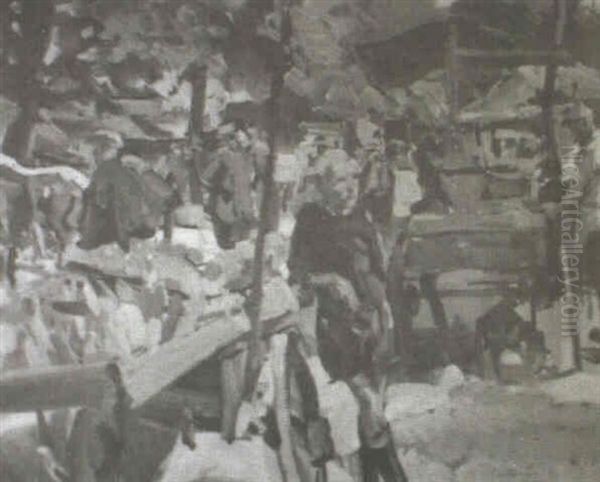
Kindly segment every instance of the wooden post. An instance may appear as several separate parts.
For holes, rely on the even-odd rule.
[[[555,125],[553,114],[553,107],[555,99],[555,87],[559,63],[555,57],[550,56],[546,65],[545,77],[542,95],[542,112],[544,128],[548,149],[549,157],[547,167],[552,176],[560,176],[561,167],[560,164],[560,156],[556,138]],[[554,0],[556,21],[553,43],[555,50],[558,51],[561,47],[563,39],[566,21],[566,5],[565,0]]]
[[[530,288],[530,321],[534,330],[537,330],[537,303],[536,288],[538,287],[534,283]]]
[[[455,121],[459,106],[458,92],[459,88],[457,57],[456,53],[458,49],[458,30],[457,25],[454,20],[450,20],[448,28],[449,28],[448,43],[446,59],[447,81],[447,94],[449,102],[451,120],[453,124]]]
[[[447,81],[446,89],[450,113],[450,118],[445,127],[444,150],[447,157],[454,158],[459,154],[456,148],[456,137],[458,125],[456,121],[460,106],[460,90],[461,86],[460,79],[460,71],[459,58],[457,54],[459,41],[458,30],[458,26],[455,21],[451,18],[448,26],[449,32],[446,59]]]
[[[263,294],[263,280],[264,254],[266,236],[271,228],[271,211],[275,194],[274,171],[277,152],[277,136],[280,114],[279,104],[284,85],[284,76],[287,70],[286,62],[282,62],[273,72],[271,80],[271,92],[268,102],[268,116],[269,120],[268,135],[268,141],[269,151],[264,172],[263,193],[260,209],[260,219],[255,247],[252,284],[249,307],[249,312],[252,330],[249,342],[249,352],[246,367],[244,395],[248,396],[252,391],[259,372],[262,358],[262,329],[260,316]],[[291,35],[291,22],[288,1],[284,0],[280,6],[282,10],[281,33],[281,47],[286,51]],[[288,53],[284,57],[288,59]]]
[[[205,96],[207,80],[207,67],[194,64],[188,68],[187,76],[192,86],[192,93],[190,119],[189,121],[188,134],[190,141],[202,140],[203,132],[203,127],[205,100]]]
[[[546,67],[542,99],[542,110],[544,130],[547,142],[548,158],[546,166],[548,173],[556,182],[560,183],[562,170],[560,149],[557,141],[556,128],[553,110],[555,99],[555,87],[558,71],[558,63],[556,59],[551,57]],[[578,326],[563,327],[562,332],[563,338],[561,346],[561,352],[571,359],[575,369],[581,370],[582,366],[580,347],[580,342]],[[562,47],[568,16],[568,8],[566,0],[554,0],[555,16],[556,20],[553,43],[554,48],[557,52]],[[553,228],[551,239],[555,239],[555,244],[549,248],[559,252],[555,259],[558,265],[553,267],[552,273],[556,273],[563,279],[569,279],[569,273],[562,270],[569,269],[561,264],[560,242],[561,236],[560,230],[561,223],[557,222]],[[578,287],[565,283],[564,288],[564,295],[578,296]],[[561,203],[560,194],[557,199],[549,199],[553,202]]]
[[[248,353],[246,342],[240,342],[232,347],[233,350],[223,354],[220,367],[221,383],[221,437],[230,444],[234,440],[238,409],[243,399],[245,386],[244,383],[244,367],[245,367]]]
[[[277,452],[283,482],[300,482],[306,479],[301,478],[294,453],[294,446],[292,438],[292,429],[289,403],[288,372],[289,368],[286,362],[287,343],[288,343],[287,335],[279,334],[271,337],[271,351],[273,355],[272,366],[272,371],[275,395],[274,408],[277,425],[281,441],[280,446]]]
[[[200,160],[196,158],[204,154],[198,151],[198,147],[202,145],[204,137],[203,129],[207,78],[207,67],[192,64],[185,73],[185,77],[190,81],[192,88],[191,109],[188,127],[188,143],[192,150],[192,156],[189,160],[190,165],[188,169],[190,174],[189,184],[191,201],[194,203],[202,203],[202,188],[196,163]]]
[[[7,129],[1,151],[14,158],[22,165],[31,165],[31,142],[40,101],[41,93],[40,85],[36,79],[38,70],[42,67],[42,60],[48,40],[50,29],[50,23],[53,19],[54,9],[52,2],[24,2],[22,16],[24,20],[21,24],[22,34],[15,42],[17,62],[15,72],[16,78],[15,85],[21,86],[18,93],[18,101],[20,112],[14,121]],[[35,215],[37,208],[34,189],[34,180],[27,178],[23,182],[30,202],[32,215],[31,219],[35,222]],[[35,246],[37,255],[42,249],[38,232],[34,232],[36,240]],[[11,245],[10,249],[16,254],[16,247]],[[9,273],[14,268],[9,266]]]

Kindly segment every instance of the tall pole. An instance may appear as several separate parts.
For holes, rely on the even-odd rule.
[[[453,127],[457,117],[459,107],[459,69],[460,67],[457,63],[456,51],[458,47],[458,26],[455,19],[451,17],[448,27],[448,34],[446,60],[447,82],[447,93],[449,102],[450,114],[450,119]]]
[[[288,1],[284,0],[278,6],[281,10],[280,42],[284,53],[284,61],[275,67],[271,77],[271,90],[268,102],[268,140],[269,152],[264,170],[263,193],[261,201],[259,225],[255,246],[252,283],[250,296],[249,311],[251,326],[251,334],[249,344],[249,350],[245,376],[245,392],[247,396],[252,391],[260,369],[263,351],[262,346],[263,329],[260,318],[263,296],[263,278],[266,236],[271,229],[272,209],[278,209],[272,204],[275,193],[274,172],[277,153],[277,135],[280,116],[280,99],[284,85],[284,76],[288,69],[289,55],[289,43],[291,35],[291,22]]]
[[[41,91],[39,83],[36,79],[37,73],[42,66],[42,60],[48,41],[50,25],[54,17],[54,5],[50,2],[23,2],[23,10],[18,23],[23,33],[16,40],[16,54],[17,60],[15,85],[20,86],[17,96],[20,111],[16,118],[7,128],[3,142],[0,148],[3,153],[12,157],[20,164],[24,166],[36,165],[31,158],[32,137],[39,107]],[[34,185],[35,181],[31,178],[24,178],[23,183],[29,206],[29,216],[27,222],[29,228],[33,227],[33,223],[36,216],[37,206]],[[9,247],[8,263],[7,270],[9,280],[13,288],[16,281],[15,277],[17,256],[17,238],[20,233],[11,233],[13,238]],[[43,244],[35,231],[35,246],[37,254],[41,254]]]
[[[188,137],[188,144],[191,149],[191,158],[187,160],[188,164],[188,171],[190,174],[189,186],[190,190],[190,198],[193,203],[203,203],[200,175],[198,169],[198,163],[202,164],[201,162],[202,156],[206,156],[203,145],[204,137],[203,126],[207,79],[207,66],[194,63],[188,67],[183,77],[188,79],[192,87],[191,109],[187,135]]]
[[[555,129],[555,122],[553,114],[553,108],[555,100],[555,87],[558,70],[558,61],[557,57],[551,55],[546,66],[542,100],[543,121],[544,133],[546,138],[549,157],[547,161],[547,167],[551,176],[555,176],[560,177],[561,166],[560,163],[560,156]],[[555,26],[553,44],[555,51],[558,51],[562,46],[567,17],[567,8],[565,0],[554,0],[555,20]]]
[[[550,56],[545,73],[542,102],[543,126],[547,144],[548,157],[546,167],[549,176],[561,186],[562,166],[560,148],[558,144],[556,132],[556,123],[554,117],[555,87],[558,71],[558,63],[557,56]],[[565,362],[569,361],[575,369],[581,370],[582,366],[578,322],[578,318],[563,318],[561,308],[561,356]],[[568,16],[567,0],[554,0],[555,24],[553,46],[556,52],[562,48]],[[552,259],[558,265],[551,267],[559,278],[568,280],[570,275],[568,266],[564,266],[561,259],[563,254],[561,244],[560,219],[552,225],[551,241],[553,245],[549,248],[556,252],[556,257]],[[563,283],[562,299],[579,299],[579,287],[569,283]],[[558,199],[549,199],[549,201],[559,203],[561,214],[564,207],[561,202],[561,190],[556,189]]]

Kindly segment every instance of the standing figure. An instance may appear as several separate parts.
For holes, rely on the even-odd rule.
[[[254,166],[251,153],[248,136],[245,131],[240,129],[227,135],[225,143],[213,154],[213,160],[204,171],[201,176],[202,182],[209,186],[209,202],[208,211],[212,218],[218,243],[222,249],[230,249],[234,247],[235,243],[247,237],[250,228],[255,221],[254,203],[252,197],[252,187],[254,175]]]
[[[364,472],[364,480],[371,481],[382,475],[386,482],[407,480],[396,455],[387,422],[383,415],[382,388],[385,384],[386,360],[389,360],[392,344],[391,316],[387,308],[384,258],[376,231],[365,209],[357,208],[359,169],[351,169],[352,159],[345,163],[335,162],[343,153],[331,155],[332,163],[317,159],[317,166],[321,161],[321,175],[315,177],[317,201],[305,204],[297,214],[288,263],[291,281],[314,291],[317,302],[317,322],[316,333],[319,352],[324,368],[333,380],[342,380],[350,386],[359,403],[362,447],[360,457]],[[343,288],[347,283],[351,289]]]
[[[153,236],[156,231],[163,223],[165,215],[169,213],[178,202],[171,186],[158,175],[148,170],[140,174],[122,162],[121,154],[123,141],[113,133],[108,132],[101,135],[101,141],[95,153],[99,165],[83,197],[83,210],[80,221],[81,238],[77,245],[83,249],[93,249],[99,246],[116,242],[124,251],[128,252],[131,238],[148,238]]]

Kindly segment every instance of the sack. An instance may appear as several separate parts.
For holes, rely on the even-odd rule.
[[[323,417],[319,417],[309,421],[307,425],[307,429],[308,449],[312,465],[316,467],[321,467],[328,461],[333,459],[335,454],[334,444],[331,434],[331,428],[327,419]]]
[[[316,331],[318,346],[318,353],[325,369],[334,382],[339,379],[343,380],[354,376],[359,373],[368,371],[372,364],[372,357],[374,345],[368,333],[360,329],[358,324],[354,322],[355,314],[348,310],[340,311],[337,315],[322,309],[319,303]]]

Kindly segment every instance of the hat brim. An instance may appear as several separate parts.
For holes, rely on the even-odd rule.
[[[90,309],[88,307],[85,303],[78,301],[57,301],[52,303],[52,309],[58,312],[74,316],[86,316],[91,313]]]

